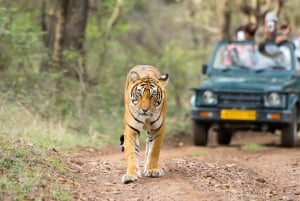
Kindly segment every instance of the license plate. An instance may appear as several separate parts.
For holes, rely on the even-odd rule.
[[[225,110],[221,110],[220,117],[222,119],[241,120],[256,120],[256,111],[254,110],[229,110],[223,109]]]

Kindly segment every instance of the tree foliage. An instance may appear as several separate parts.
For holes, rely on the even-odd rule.
[[[280,6],[279,18],[282,23],[290,23],[294,28],[295,34],[300,22],[300,15],[297,11],[297,1],[272,0],[264,1],[258,0],[246,1],[242,0],[234,1],[226,0],[222,1],[184,0],[134,0],[130,1],[120,0],[88,0],[89,4],[79,5],[79,0],[44,0],[18,1],[0,0],[0,84],[3,98],[21,103],[37,114],[46,119],[65,122],[69,128],[79,133],[102,138],[103,134],[110,134],[117,137],[122,131],[123,101],[124,85],[126,74],[131,67],[141,64],[148,64],[156,66],[164,73],[170,73],[170,83],[168,87],[169,101],[169,107],[168,114],[172,122],[180,122],[181,130],[186,129],[188,123],[190,87],[198,85],[201,81],[200,66],[208,61],[211,50],[215,42],[222,38],[230,38],[235,28],[255,18],[259,24],[265,12],[276,9]],[[61,56],[64,61],[58,70],[52,71],[51,56],[54,50],[55,26],[58,20],[58,2],[68,2],[66,19],[62,28],[65,28],[63,40],[56,41],[62,43]],[[80,16],[78,8],[87,9]],[[50,65],[44,69],[45,61]]]

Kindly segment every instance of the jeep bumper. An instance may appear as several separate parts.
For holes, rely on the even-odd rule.
[[[201,108],[197,107],[199,108],[193,108],[191,112],[191,118],[194,120],[213,123],[222,122],[242,122],[247,123],[245,122],[254,123],[288,123],[292,122],[292,111],[290,110],[252,110],[250,111],[255,111],[255,115],[254,117],[244,118],[244,117],[240,119],[237,117],[235,117],[231,119],[226,117],[226,118],[222,117],[221,113],[226,109],[220,108]],[[244,111],[242,110],[238,110],[242,112]]]

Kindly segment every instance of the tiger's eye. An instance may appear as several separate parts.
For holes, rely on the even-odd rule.
[[[136,95],[139,96],[141,96],[141,91],[142,93],[141,89],[137,89],[136,91]]]
[[[151,93],[154,97],[154,94],[156,97],[157,93],[157,90],[155,89],[151,89]]]

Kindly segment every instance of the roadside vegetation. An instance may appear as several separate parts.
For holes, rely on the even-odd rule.
[[[74,181],[68,178],[75,178],[72,172],[66,168],[59,153],[54,149],[48,149],[32,144],[25,144],[22,140],[8,141],[1,137],[0,148],[0,199],[3,200],[60,200],[71,200],[71,188],[74,188]]]
[[[259,144],[246,144],[242,146],[241,149],[241,150],[251,152],[257,152],[262,151],[266,149],[267,148]]]

